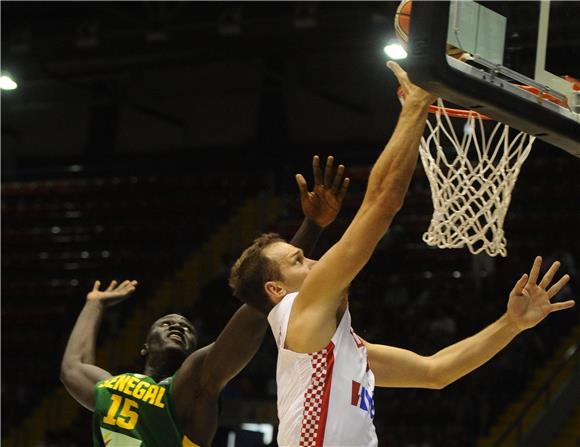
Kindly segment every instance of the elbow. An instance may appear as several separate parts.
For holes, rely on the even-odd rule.
[[[66,365],[61,365],[59,377],[61,383],[65,385],[68,383],[70,374],[70,369],[65,366]]]
[[[364,204],[379,208],[383,214],[387,215],[392,217],[397,214],[403,206],[405,196],[408,188],[408,184],[402,185],[400,181],[393,180],[385,184],[372,184],[369,182],[363,203]]]
[[[436,390],[442,390],[448,386],[451,382],[449,381],[439,379],[439,380],[432,381],[429,387],[430,388]]]
[[[74,369],[72,365],[70,363],[63,361],[61,365],[59,377],[61,383],[66,386],[70,383],[74,374]]]
[[[444,371],[439,368],[436,362],[430,364],[427,372],[426,383],[426,387],[430,389],[438,390],[442,390],[452,383],[453,381]],[[433,362],[433,360],[430,361]]]
[[[433,376],[430,375],[427,379],[425,384],[425,388],[436,390],[441,390],[447,387],[451,382],[444,377],[435,375]]]
[[[389,188],[380,192],[377,197],[377,204],[381,209],[384,214],[392,217],[398,213],[403,206],[404,200],[404,192],[398,192],[393,188]]]

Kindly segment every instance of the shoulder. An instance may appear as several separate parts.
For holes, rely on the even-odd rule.
[[[288,294],[279,302],[273,307],[267,317],[270,327],[278,345],[283,344],[293,304],[298,294],[298,292]]]
[[[288,294],[273,307],[270,311],[267,317],[270,324],[271,325],[281,319],[289,315],[292,308],[294,302],[299,292],[294,292]]]

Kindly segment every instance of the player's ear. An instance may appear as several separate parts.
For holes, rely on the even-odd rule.
[[[143,358],[144,357],[148,354],[148,345],[145,343],[142,348],[140,352],[140,354]]]
[[[277,304],[287,293],[286,289],[280,282],[276,281],[269,281],[264,284],[264,289],[267,295]]]

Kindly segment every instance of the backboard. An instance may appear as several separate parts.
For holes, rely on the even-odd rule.
[[[508,2],[443,1],[413,1],[409,38],[409,57],[405,66],[413,82],[452,103],[476,111],[547,142],[580,158],[580,84],[570,81],[580,79],[580,42],[577,21],[580,16],[580,2],[556,1],[526,2],[506,1]],[[448,43],[472,54],[474,59],[464,62],[446,55],[446,47]],[[522,89],[519,85],[531,86],[533,91]],[[556,102],[546,100],[547,95]]]

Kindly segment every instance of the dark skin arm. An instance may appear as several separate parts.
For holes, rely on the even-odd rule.
[[[239,373],[251,360],[260,346],[268,326],[266,315],[246,305],[242,305],[230,320],[215,342],[195,352],[187,358],[175,376],[172,396],[178,424],[192,441],[202,446],[210,446],[217,429],[218,399],[220,393],[229,381]],[[329,156],[323,176],[318,155],[312,159],[315,182],[314,191],[308,193],[306,181],[299,173],[296,178],[300,190],[302,207],[305,217],[304,222],[292,240],[293,244],[308,252],[312,251],[320,234],[324,228],[334,221],[340,209],[349,184],[349,179],[343,179],[344,166],[339,166],[334,175],[333,158]]]
[[[61,365],[60,379],[73,398],[87,409],[94,411],[95,404],[93,391],[97,382],[111,377],[111,374],[95,365],[95,349],[97,334],[105,309],[124,300],[135,291],[137,281],[125,281],[118,286],[114,280],[105,291],[100,291],[100,282],[96,281],[92,291],[88,293],[85,305],[78,317],[66,347]]]

